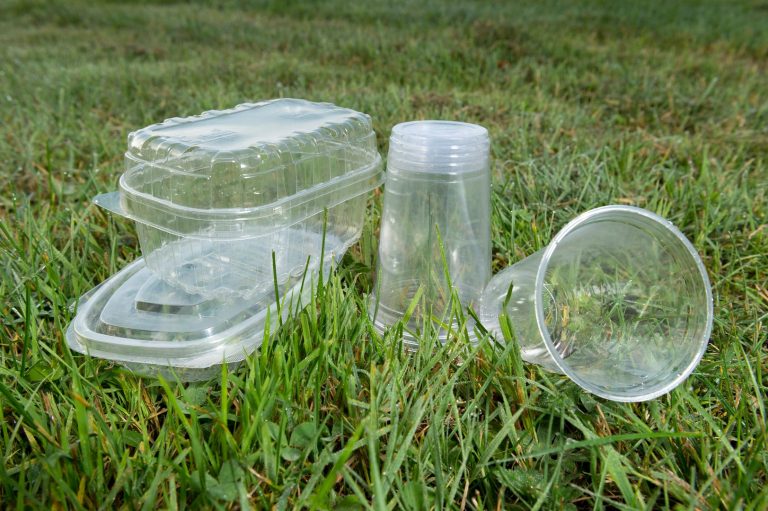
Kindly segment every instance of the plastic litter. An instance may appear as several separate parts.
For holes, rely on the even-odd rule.
[[[324,260],[344,252],[359,237],[365,217],[366,194],[382,182],[381,163],[369,115],[329,104],[293,99],[278,99],[185,118],[173,118],[129,134],[126,169],[119,181],[119,192],[97,196],[93,202],[115,213],[134,220],[146,266],[165,281],[188,292],[210,297],[234,294],[246,298],[273,286],[273,263],[280,284],[302,271],[311,255],[310,270],[318,267],[325,233]]]
[[[387,167],[387,181],[384,193],[375,293],[368,309],[377,329],[381,331],[404,318],[413,304],[404,333],[405,343],[416,347],[417,332],[435,317],[440,341],[445,342],[449,335],[450,314],[456,298],[463,309],[477,302],[490,277],[490,182],[488,133],[484,127],[466,123],[445,121],[418,121],[399,124],[392,129]]]
[[[221,364],[235,365],[262,344],[265,331],[273,331],[281,314],[285,317],[307,302],[321,270],[325,276],[360,235],[365,217],[366,194],[382,182],[382,168],[369,116],[330,104],[291,99],[279,99],[186,118],[174,118],[129,134],[125,171],[120,178],[119,191],[94,198],[96,204],[135,221],[144,256],[80,298],[77,314],[66,333],[67,342],[74,350],[121,363],[138,373],[187,380],[205,379],[218,373]]]
[[[484,292],[480,308],[481,321],[499,339],[503,339],[502,323],[504,316],[510,320],[524,360],[565,374],[587,391],[615,401],[645,401],[667,393],[684,381],[697,366],[706,349],[713,324],[713,303],[710,282],[700,257],[692,245],[672,223],[647,210],[623,205],[612,205],[589,210],[568,223],[545,248],[494,276]]]

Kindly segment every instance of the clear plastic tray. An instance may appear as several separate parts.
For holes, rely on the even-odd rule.
[[[279,284],[304,271],[308,258],[311,270],[322,260],[342,253],[359,237],[365,217],[365,195],[382,181],[381,161],[369,115],[328,104],[292,99],[283,99],[244,105],[229,110],[208,112],[194,117],[170,119],[129,134],[126,169],[119,182],[119,192],[97,196],[94,203],[137,222],[137,231],[147,267],[167,283],[206,297],[222,297],[233,294],[245,298],[259,294],[277,278]]]
[[[186,293],[165,283],[147,269],[143,259],[138,259],[84,296],[79,301],[77,314],[66,333],[67,344],[75,351],[117,362],[142,375],[154,376],[160,374],[168,378],[190,381],[215,376],[223,363],[235,365],[260,346],[267,326],[273,330],[277,323],[278,311],[274,290],[246,300],[239,299],[219,300]],[[305,303],[314,284],[312,277],[292,278],[278,289],[284,315]]]

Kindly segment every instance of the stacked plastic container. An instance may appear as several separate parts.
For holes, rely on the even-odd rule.
[[[311,287],[307,279],[338,258],[359,238],[365,217],[366,194],[382,182],[381,162],[370,120],[366,114],[328,104],[291,99],[279,99],[186,118],[174,118],[129,134],[125,171],[119,180],[119,191],[95,197],[96,204],[135,221],[143,257],[82,298],[77,316],[66,333],[69,344],[76,350],[123,363],[142,373],[168,369],[184,379],[203,378],[221,362],[237,362],[259,345],[267,322],[276,320],[276,291],[285,300],[296,300]]]
[[[479,125],[449,121],[417,121],[398,124],[392,129],[387,166],[387,182],[384,193],[376,288],[369,312],[378,331],[382,332],[390,325],[407,316],[408,320],[403,336],[408,347],[415,348],[419,342],[412,332],[423,329],[425,322],[439,325],[436,333],[441,342],[448,340],[450,330],[454,327],[451,315],[456,306],[463,309],[476,303],[491,275],[489,138],[487,130]]]

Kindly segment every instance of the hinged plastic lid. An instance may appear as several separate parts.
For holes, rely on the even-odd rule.
[[[119,181],[119,196],[101,196],[95,201],[102,206],[137,221],[175,234],[238,239],[263,235],[293,224],[375,188],[382,181],[381,159],[376,149],[375,135],[368,115],[327,103],[317,103],[294,99],[279,99],[265,102],[241,105],[229,110],[207,112],[193,117],[170,119],[129,134],[125,171]]]

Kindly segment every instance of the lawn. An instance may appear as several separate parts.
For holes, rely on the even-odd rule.
[[[766,431],[768,360],[768,9],[766,1],[514,2],[253,2],[103,4],[4,0],[0,9],[0,508],[153,508],[522,509],[768,509],[768,435]],[[403,354],[395,335],[377,336],[364,311],[374,278],[381,193],[372,193],[364,234],[306,308],[292,317],[243,366],[212,381],[185,385],[136,377],[114,364],[69,352],[63,337],[77,297],[141,255],[132,224],[103,212],[89,201],[95,194],[116,189],[128,132],[167,118],[281,96],[332,102],[371,114],[383,156],[391,126],[405,120],[439,118],[481,123],[491,132],[493,164],[493,265],[496,272],[541,248],[569,219],[593,207],[613,203],[637,205],[663,215],[678,225],[702,255],[715,292],[715,324],[707,354],[690,379],[668,395],[642,404],[620,404],[593,397],[564,377],[521,362],[514,344],[502,349],[487,339],[473,347],[464,338],[442,348],[429,341],[416,355]]]

